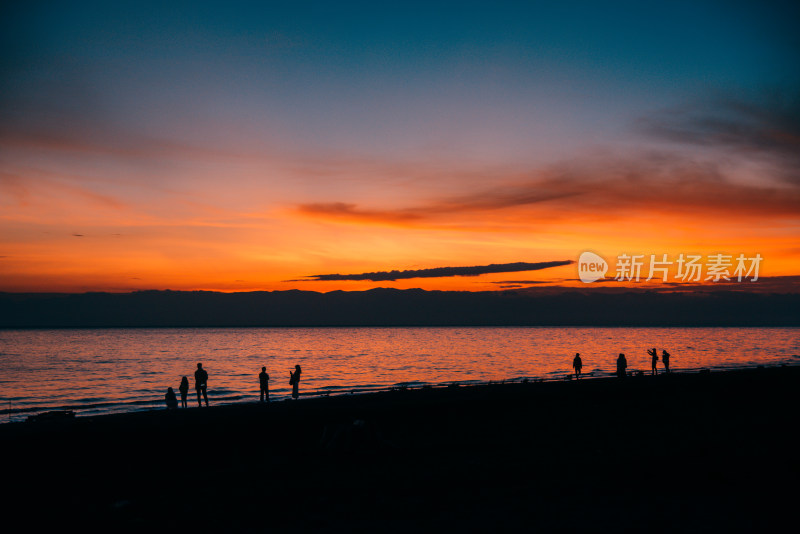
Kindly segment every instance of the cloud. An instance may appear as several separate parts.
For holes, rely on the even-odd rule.
[[[734,291],[766,293],[800,293],[800,276],[794,275],[786,276],[760,276],[757,281],[745,280],[739,282],[735,277],[728,281],[722,280],[715,282],[704,282],[700,283],[672,281],[663,282],[659,280],[639,283],[622,282],[611,276],[596,281],[589,284],[578,284],[577,289],[596,291],[602,282],[611,286],[618,286],[614,290],[630,291],[635,290],[665,292],[695,292]],[[580,282],[580,278],[565,278],[562,282]],[[570,288],[570,285],[562,286],[556,285],[549,286],[549,288]]]
[[[92,205],[115,209],[123,209],[129,207],[127,203],[114,196],[98,193],[85,186],[65,183],[63,177],[56,178],[57,175],[38,171],[34,172],[27,176],[14,173],[0,171],[0,195],[5,194],[19,206],[27,206],[35,199],[40,199],[46,196],[61,200],[68,199],[79,199]]]
[[[386,224],[411,227],[444,227],[457,229],[478,219],[470,216],[483,212],[507,212],[510,219],[547,223],[558,219],[592,216],[634,215],[670,212],[682,216],[689,215],[773,219],[777,217],[796,217],[800,210],[800,91],[793,96],[766,95],[753,99],[719,97],[652,114],[639,120],[634,126],[636,132],[644,135],[643,141],[669,142],[659,150],[641,147],[634,153],[594,155],[578,154],[570,160],[544,166],[510,166],[499,168],[442,170],[437,174],[423,164],[403,168],[401,172],[416,184],[438,183],[458,184],[459,194],[420,197],[419,201],[388,207],[360,203],[344,198],[329,202],[296,205],[296,212],[304,217],[358,224]],[[400,170],[387,163],[383,168],[371,168],[373,176],[396,176]],[[501,224],[508,221],[496,216],[492,221]]]
[[[532,284],[546,284],[553,283],[552,281],[532,280],[507,280],[503,281],[494,281],[489,283],[498,285],[509,284],[514,284],[518,285],[525,284],[525,285]]]
[[[415,227],[452,225],[462,215],[504,210],[520,214],[527,220],[550,221],[589,215],[599,215],[607,218],[622,214],[645,214],[670,212],[682,215],[690,214],[756,218],[796,217],[800,210],[800,189],[792,184],[766,185],[730,180],[722,165],[709,161],[698,161],[673,152],[649,151],[633,157],[600,157],[580,159],[522,173],[515,171],[492,175],[490,182],[506,184],[489,188],[474,188],[471,192],[422,202],[405,207],[386,209],[362,206],[348,202],[335,202],[297,205],[296,212],[302,216],[338,222],[386,224]]]
[[[301,279],[288,281],[365,281],[395,281],[401,279],[450,277],[457,276],[478,276],[483,274],[530,271],[573,264],[574,260],[555,261],[532,263],[520,262],[504,264],[493,264],[481,266],[451,267],[443,267],[427,269],[396,271],[398,270],[353,274],[332,274],[314,275]]]
[[[748,101],[740,98],[725,97],[707,101],[679,109],[674,109],[639,120],[637,127],[640,131],[650,136],[676,143],[718,148],[740,156],[766,158],[775,165],[781,178],[796,185],[800,184],[800,91],[792,96],[772,94]]]
[[[356,204],[340,202],[334,202],[330,203],[320,203],[302,204],[297,207],[297,212],[314,217],[359,221],[405,222],[420,219],[422,215],[400,210],[396,211],[366,210],[358,208]]]
[[[497,288],[502,290],[507,289],[514,289],[527,288],[532,286],[536,286],[542,284],[549,284],[554,283],[550,281],[532,280],[510,280],[506,281],[493,281],[489,283],[499,286]]]
[[[509,289],[513,288],[522,287],[533,286],[541,284],[550,284],[555,283],[558,281],[538,280],[502,280],[498,282],[488,282],[497,286],[501,289]]]
[[[474,193],[439,199],[423,205],[400,209],[364,209],[353,203],[339,202],[304,204],[297,206],[297,211],[304,215],[330,219],[392,223],[410,223],[442,215],[466,212],[475,212],[496,210],[539,203],[574,196],[581,193],[574,191],[566,191],[551,187],[543,184],[518,184],[484,190]]]
[[[564,172],[561,187],[579,190],[581,195],[569,201],[577,209],[612,214],[616,209],[632,212],[663,212],[726,215],[737,217],[796,216],[800,209],[800,189],[795,187],[773,186],[739,182],[729,179],[721,165],[713,162],[690,159],[666,152],[649,152],[633,158],[588,162],[573,165]]]
[[[106,156],[120,159],[162,161],[181,158],[207,160],[211,159],[228,160],[248,158],[255,159],[257,155],[246,151],[226,150],[180,142],[164,138],[157,138],[126,131],[109,129],[83,130],[77,128],[69,132],[23,129],[12,131],[0,128],[0,147],[7,149],[22,149],[52,153],[70,153],[86,157],[91,156]]]
[[[523,206],[572,197],[580,195],[581,191],[560,189],[556,183],[550,183],[547,179],[538,182],[509,185],[481,191],[477,194],[468,194],[446,199],[427,207],[419,208],[418,212],[434,214],[496,210],[512,207]]]

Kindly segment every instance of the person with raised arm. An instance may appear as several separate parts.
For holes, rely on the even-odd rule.
[[[658,356],[656,348],[647,349],[647,353],[651,356],[651,375],[657,375],[657,370]]]

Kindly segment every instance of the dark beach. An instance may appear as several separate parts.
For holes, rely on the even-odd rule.
[[[799,367],[783,367],[732,371],[557,382],[452,387],[234,405],[0,425],[4,463],[3,523],[19,518],[22,532],[52,526],[60,530],[149,531],[185,530],[330,532],[442,531],[481,532],[529,530],[556,531],[602,531],[709,532],[778,530],[794,509],[799,471],[795,435]]]

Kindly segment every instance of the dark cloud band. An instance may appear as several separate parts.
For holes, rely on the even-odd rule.
[[[571,259],[570,260],[556,261],[532,263],[520,262],[504,264],[493,264],[482,266],[450,267],[443,267],[417,270],[391,271],[384,271],[354,274],[326,274],[310,276],[296,281],[395,281],[401,279],[449,277],[456,276],[477,276],[485,274],[531,271],[567,265],[574,263]]]

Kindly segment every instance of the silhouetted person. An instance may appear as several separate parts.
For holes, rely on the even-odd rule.
[[[582,365],[582,361],[578,352],[575,356],[572,365],[574,369],[576,378],[577,379],[580,377],[581,373]]]
[[[260,393],[260,401],[264,403],[265,399],[268,403],[269,399],[269,376],[266,372],[266,367],[262,367],[261,373],[259,373]]]
[[[181,395],[181,404],[182,408],[187,408],[188,404],[187,400],[189,388],[189,382],[187,377],[183,376],[180,383],[179,387],[179,391]]]
[[[666,350],[662,350],[662,360],[665,368],[665,372],[668,373],[670,372],[669,365],[670,355]]]
[[[195,378],[195,387],[197,395],[198,403],[200,407],[202,406],[201,397],[201,392],[207,406],[208,408],[207,385],[208,378],[208,374],[202,367],[202,363],[197,363],[197,369],[194,374]]]
[[[648,349],[647,353],[651,356],[651,374],[656,376],[657,370],[658,356],[656,348],[651,348],[653,349]]]
[[[292,398],[297,399],[299,395],[299,385],[301,373],[301,369],[300,365],[295,365],[295,370],[293,374],[290,370],[290,385],[292,385]]]
[[[168,387],[168,389],[165,395],[165,401],[168,409],[177,409],[178,403],[176,395],[172,387]]]
[[[617,376],[620,378],[625,378],[626,374],[627,362],[624,354],[620,353],[617,360]]]

